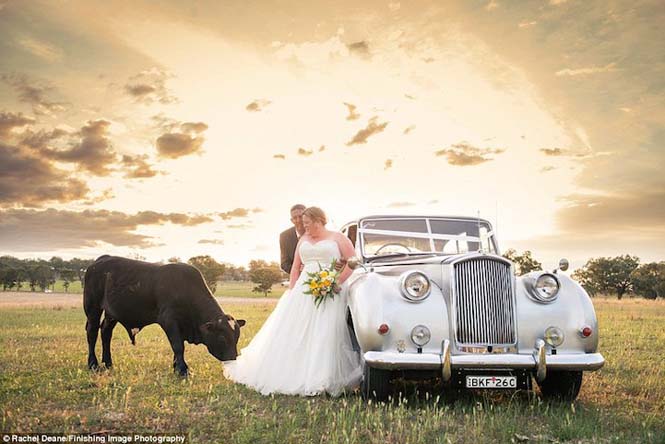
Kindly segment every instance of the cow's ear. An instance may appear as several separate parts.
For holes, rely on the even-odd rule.
[[[236,321],[240,327],[242,327],[246,324],[246,320],[242,319],[240,319]]]

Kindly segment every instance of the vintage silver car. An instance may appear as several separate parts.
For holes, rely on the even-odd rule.
[[[362,392],[367,397],[386,399],[391,392],[391,381],[396,377],[411,379],[439,377],[448,389],[531,389],[534,377],[544,398],[576,399],[580,390],[583,372],[597,370],[603,366],[604,358],[598,351],[598,326],[592,302],[583,288],[563,272],[569,267],[563,258],[556,270],[532,272],[516,278],[513,263],[499,255],[496,237],[489,222],[478,217],[390,216],[366,216],[345,225],[341,230],[355,245],[356,257],[349,259],[349,265],[355,270],[349,279],[348,324],[352,339],[362,358],[364,373]]]

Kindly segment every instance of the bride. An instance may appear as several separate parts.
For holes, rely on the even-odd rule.
[[[296,395],[314,395],[325,393],[335,396],[352,390],[359,384],[362,374],[359,355],[353,350],[345,319],[347,288],[345,282],[353,271],[345,266],[339,274],[340,291],[332,300],[328,298],[317,307],[312,296],[303,292],[307,289],[302,285],[307,278],[307,272],[319,271],[319,264],[323,267],[329,267],[333,259],[346,259],[354,254],[354,248],[349,239],[340,233],[327,230],[325,213],[317,207],[309,207],[303,213],[305,233],[299,240],[290,277],[289,289],[282,296],[274,310],[248,346],[242,350],[236,361],[224,362],[224,374],[227,378],[246,385],[264,394],[277,393]]]

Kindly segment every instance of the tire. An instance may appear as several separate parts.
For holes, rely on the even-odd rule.
[[[572,401],[576,399],[581,388],[583,376],[583,371],[548,371],[545,380],[538,383],[543,398],[548,399],[562,401]]]
[[[361,385],[361,391],[364,399],[373,399],[379,401],[387,401],[391,393],[391,372],[386,370],[372,368],[368,365],[364,365],[363,372],[363,379]]]

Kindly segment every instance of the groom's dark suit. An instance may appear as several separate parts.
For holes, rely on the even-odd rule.
[[[281,269],[290,274],[294,259],[296,247],[298,242],[298,238],[295,226],[294,226],[280,233]]]

